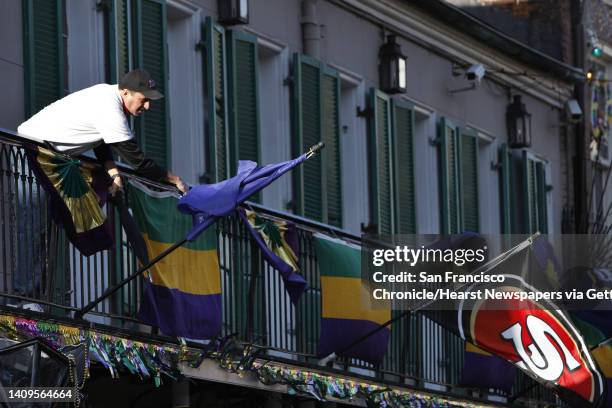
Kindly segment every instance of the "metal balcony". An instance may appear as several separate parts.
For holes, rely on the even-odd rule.
[[[136,260],[122,233],[114,207],[106,206],[107,215],[115,227],[115,248],[87,257],[82,256],[65,238],[62,231],[50,220],[44,191],[31,172],[20,140],[15,134],[0,129],[0,290],[0,308],[28,308],[62,318],[70,318],[72,313],[98,297],[110,286],[124,279],[136,270]],[[289,359],[297,363],[312,364],[317,361],[316,354],[320,331],[321,305],[321,289],[312,233],[323,232],[358,243],[360,238],[334,228],[257,205],[251,204],[260,215],[286,219],[296,224],[298,231],[300,268],[310,287],[295,306],[291,303],[278,273],[265,262],[242,224],[231,218],[222,219],[217,223],[218,251],[222,277],[223,319],[223,335],[235,333],[240,340],[269,348],[269,358]],[[460,397],[472,397],[468,390],[458,387],[463,366],[464,344],[460,338],[420,314],[416,313],[393,325],[390,345],[383,364],[377,368],[358,360],[337,360],[343,368],[372,376],[376,380],[407,384],[414,388],[443,391]],[[85,317],[92,322],[111,326],[137,336],[152,334],[152,328],[137,321],[142,282],[139,277],[99,305]],[[533,387],[525,397],[539,401],[555,401],[555,397],[542,387]],[[515,389],[522,390],[529,386],[531,380],[520,374]],[[490,390],[489,394],[504,395]]]

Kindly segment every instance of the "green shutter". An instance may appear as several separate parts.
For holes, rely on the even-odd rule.
[[[500,193],[500,204],[501,229],[503,234],[510,234],[514,232],[513,224],[511,190],[512,156],[505,143],[500,146],[498,156],[498,161]]]
[[[310,147],[322,140],[321,127],[322,118],[321,109],[321,68],[319,62],[306,56],[295,54],[293,64],[293,74],[294,82],[293,86],[294,138],[294,144],[297,155],[304,153]],[[298,213],[318,221],[323,221],[323,202],[322,155],[316,155],[301,165],[296,174],[295,192]]]
[[[64,18],[64,0],[23,0],[24,55],[25,75],[25,111],[26,117],[30,117],[46,106],[63,97],[66,93]]]
[[[207,121],[208,155],[207,177],[209,182],[221,181],[229,176],[227,109],[227,91],[225,57],[225,32],[222,26],[215,24],[211,17],[207,17],[204,29],[204,37],[206,41],[206,49],[203,64],[206,68],[206,83],[208,116]]]
[[[340,78],[338,72],[328,68],[323,69],[322,84],[322,95],[323,135],[322,139],[326,146],[322,151],[322,157],[325,167],[322,174],[325,181],[324,201],[326,210],[326,219],[323,220],[332,226],[342,227],[342,203],[341,180],[340,137],[339,103],[340,87]]]
[[[438,137],[440,150],[440,176],[441,208],[442,234],[456,234],[460,232],[460,223],[459,176],[458,155],[459,155],[457,131],[454,125],[447,119],[441,118],[438,129],[439,135]]]
[[[478,138],[474,130],[462,129],[460,133],[460,140],[459,145],[460,153],[459,157],[461,183],[461,210],[462,230],[465,231],[479,232],[480,228],[479,223],[478,163]]]
[[[137,135],[141,146],[146,155],[162,166],[168,167],[170,154],[170,143],[169,136],[170,130],[168,112],[168,99],[167,84],[168,70],[166,33],[167,29],[166,5],[164,0],[138,0],[136,10],[136,68],[141,68],[149,72],[156,83],[157,89],[166,97],[156,101],[152,101],[149,111],[140,116],[136,122]]]
[[[110,83],[118,83],[122,76],[130,70],[130,53],[132,50],[130,38],[130,29],[131,25],[128,18],[131,2],[130,0],[115,0],[112,4],[112,8],[110,12],[109,21],[108,40],[110,53]]]
[[[231,175],[235,174],[238,160],[249,160],[259,162],[259,146],[258,91],[258,50],[256,37],[239,31],[229,30],[227,38],[228,50],[227,54],[228,60],[228,97],[229,129],[231,152],[230,161]]]
[[[546,197],[547,193],[546,178],[546,172],[544,163],[538,162],[536,165],[537,195],[538,221],[539,219],[539,231],[544,234],[548,233],[548,223],[547,202]]]
[[[293,61],[292,115],[294,155],[299,155],[306,152],[313,146],[322,141],[326,144],[321,153],[308,160],[294,172],[294,194],[297,212],[309,218],[336,226],[342,227],[342,209],[340,149],[339,112],[340,78],[338,72],[326,66],[318,60],[295,53]]]
[[[523,191],[523,233],[534,233],[539,229],[538,208],[538,198],[536,172],[536,162],[531,154],[526,151],[522,151],[522,169]]]
[[[369,126],[370,181],[371,216],[373,223],[377,225],[377,233],[382,234],[390,234],[395,233],[393,205],[394,199],[391,151],[392,142],[390,98],[385,94],[373,88],[371,91],[369,105],[372,109],[372,114]]]
[[[397,228],[396,232],[400,234],[413,234],[417,233],[416,212],[415,183],[414,154],[414,110],[411,104],[394,100],[392,104],[393,138],[394,144],[395,172],[394,176],[396,196],[395,215]]]

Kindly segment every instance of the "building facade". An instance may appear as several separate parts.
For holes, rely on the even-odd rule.
[[[235,174],[237,159],[268,163],[289,160],[322,140],[326,146],[321,156],[279,180],[252,199],[256,206],[314,229],[333,232],[356,240],[363,231],[385,234],[452,234],[468,231],[490,234],[562,233],[565,210],[573,204],[573,140],[577,129],[567,121],[566,105],[583,79],[582,71],[573,67],[564,47],[553,58],[489,26],[458,7],[443,1],[365,0],[251,0],[248,25],[224,25],[218,22],[217,0],[5,0],[0,9],[0,56],[0,79],[9,97],[0,102],[0,126],[10,133],[25,119],[60,97],[100,82],[117,83],[122,74],[136,67],[148,70],[166,97],[132,124],[145,153],[192,184],[216,182]],[[424,322],[420,350],[430,357],[423,361],[401,345],[414,335],[406,328],[391,343],[398,351],[385,364],[390,374],[347,362],[342,372],[384,385],[386,381],[481,404],[509,397],[501,392],[460,388],[458,374],[464,344],[449,337],[438,327]],[[301,363],[300,353],[313,357],[316,347],[317,329],[300,336],[299,309],[272,313],[276,292],[263,290],[269,306],[258,312],[267,320],[264,344],[278,351],[279,359]],[[101,293],[110,277],[101,257],[83,258],[71,248],[65,280],[72,293],[59,301],[79,308]],[[392,33],[406,58],[406,93],[390,95],[379,89],[379,50]],[[508,108],[518,95],[529,115],[530,146],[514,148],[509,132]],[[190,378],[228,383],[243,390],[254,384],[216,372],[207,364],[199,369],[185,369]],[[1,242],[7,250],[1,274],[18,274],[24,261],[20,246],[7,234]],[[258,385],[268,404],[283,404],[274,389]],[[89,294],[85,282],[98,271],[101,285]],[[320,296],[314,291],[303,301],[313,303],[313,313],[320,309]],[[5,196],[6,212],[18,205],[18,199]],[[92,318],[99,324],[114,325],[111,316]],[[271,323],[284,313],[292,316],[288,324]],[[483,75],[472,78],[471,69],[484,68]],[[136,324],[123,329],[139,331]]]

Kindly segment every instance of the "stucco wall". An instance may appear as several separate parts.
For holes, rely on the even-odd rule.
[[[450,95],[449,90],[468,86],[469,82],[462,76],[453,76],[453,61],[413,39],[399,36],[398,40],[408,59],[408,91],[404,96],[430,115],[417,127],[417,190],[421,231],[435,232],[438,227],[438,200],[435,182],[437,150],[428,143],[435,135],[435,125],[442,115],[458,126],[471,126],[487,136],[490,148],[482,150],[482,160],[489,162],[494,158],[497,147],[506,140],[505,114],[510,94],[522,91],[504,86],[486,77],[476,89]],[[353,116],[357,106],[365,107],[368,89],[378,84],[378,51],[384,40],[382,25],[332,1],[318,0],[317,15],[322,32],[320,59],[340,69],[343,74],[352,75],[358,86],[350,102],[344,101],[340,125],[352,129],[350,134],[342,133],[344,174],[344,224],[352,233],[359,233],[361,223],[368,224],[368,204],[363,192],[367,190],[367,173],[356,168],[367,163],[365,119]],[[0,126],[15,129],[23,118],[23,72],[21,26],[21,2],[17,0],[4,0],[0,17],[0,37],[12,39],[0,42],[0,81],[9,97],[0,102]],[[293,52],[302,52],[301,1],[297,0],[252,0],[249,29],[284,47],[282,63],[287,65]],[[549,195],[554,226],[559,226],[562,206],[559,111],[539,99],[523,97],[527,109],[532,115],[532,127],[534,138],[533,152],[548,161],[553,189]],[[81,87],[96,79],[102,70],[97,70],[99,53],[89,53],[71,57],[70,76]],[[69,21],[78,22],[69,27],[69,34],[74,40],[88,26],[93,29],[99,19],[92,10],[93,0],[86,6],[73,4],[68,13]],[[262,134],[262,149],[266,150],[265,159],[271,161],[286,160],[291,136],[287,126],[279,127],[275,138],[269,140]],[[275,189],[275,195],[264,194],[264,202],[282,211],[289,198],[291,189],[288,179]],[[189,3],[179,1],[168,3],[198,5],[200,20],[216,12],[216,0],[199,0]],[[497,208],[488,208],[481,217],[484,232],[495,232],[499,221]],[[488,194],[498,195],[497,173],[481,166],[481,183],[486,183]],[[288,93],[281,88],[287,70],[274,68],[284,76],[268,82],[278,87],[274,95],[285,100],[279,102],[289,105]],[[188,143],[175,143],[173,157],[191,157],[192,145]],[[195,101],[176,97],[169,102],[177,109],[185,109]],[[88,38],[80,36],[80,44],[98,45],[100,37],[89,34]],[[285,109],[282,117],[261,118],[288,123],[289,110]],[[184,62],[170,61],[170,75],[183,72],[172,68]],[[490,207],[500,204],[487,198],[480,202]],[[79,49],[78,41],[69,41],[69,50]],[[201,170],[194,170],[189,177],[195,182]],[[285,143],[278,143],[278,137],[286,137]]]

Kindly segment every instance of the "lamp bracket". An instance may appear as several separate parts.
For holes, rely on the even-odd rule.
[[[440,137],[433,137],[428,139],[430,145],[433,146],[439,146],[441,143]]]
[[[477,88],[477,85],[474,81],[473,83],[466,87],[459,88],[455,89],[447,89],[448,94],[453,95],[457,93],[459,93],[467,91],[474,90]]]
[[[502,168],[502,164],[498,162],[490,161],[491,170],[496,171],[501,169]]]
[[[357,105],[356,112],[357,117],[361,117],[370,119],[373,118],[374,114],[373,109],[369,106],[363,109]]]

